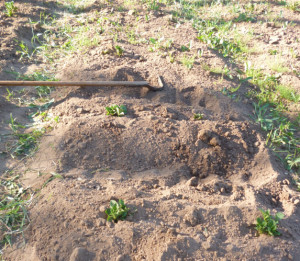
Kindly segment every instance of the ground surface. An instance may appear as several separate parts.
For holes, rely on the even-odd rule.
[[[60,87],[51,93],[47,101],[53,100],[47,111],[50,120],[38,121],[38,127],[46,126],[47,130],[39,142],[38,150],[27,158],[11,157],[10,148],[14,141],[9,126],[11,115],[20,123],[27,126],[31,123],[28,116],[37,110],[28,106],[28,100],[41,104],[33,88],[9,87],[15,96],[9,97],[6,88],[0,86],[0,153],[0,169],[3,174],[8,170],[21,174],[23,187],[28,188],[35,194],[29,209],[30,224],[24,232],[25,244],[22,237],[13,237],[13,246],[3,249],[3,260],[284,260],[297,260],[300,254],[300,196],[291,182],[291,175],[296,169],[287,171],[266,144],[266,136],[250,117],[253,113],[252,99],[247,93],[254,85],[242,82],[239,89],[229,95],[225,90],[239,86],[237,71],[250,64],[265,74],[272,72],[283,86],[287,84],[296,98],[299,93],[300,14],[277,2],[242,3],[209,3],[205,8],[199,1],[196,15],[208,19],[216,18],[235,21],[235,31],[230,31],[239,41],[248,59],[236,57],[235,62],[197,39],[198,33],[190,19],[170,15],[172,11],[185,9],[176,1],[158,1],[156,9],[155,1],[140,3],[133,1],[90,1],[85,5],[79,1],[16,1],[17,13],[12,17],[0,16],[0,79],[15,79],[15,75],[7,72],[12,71],[22,74],[31,74],[41,70],[52,73],[58,80],[146,80],[158,87],[157,76],[163,76],[164,90],[154,93],[144,88],[132,88]],[[280,223],[281,237],[258,236],[253,224],[260,215],[259,208],[270,209],[272,213],[283,212],[286,216]],[[129,218],[116,224],[106,221],[105,211],[111,199],[123,199],[133,212]],[[106,116],[105,105],[122,104],[127,105],[128,113],[123,117]],[[286,103],[289,118],[296,119],[299,112],[299,99]],[[184,65],[183,57],[194,60],[191,69]],[[252,22],[239,14],[250,14],[250,8],[254,17]],[[204,118],[195,121],[193,115],[202,113]],[[54,173],[62,176],[48,182]],[[118,54],[116,46],[120,46],[124,51]],[[24,132],[30,132],[34,127],[30,126]],[[28,49],[19,46],[22,41]],[[191,49],[185,52],[183,46]]]

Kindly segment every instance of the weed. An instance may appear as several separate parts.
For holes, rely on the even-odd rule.
[[[251,22],[256,20],[251,16],[250,16],[246,13],[240,13],[238,17],[235,19],[233,20],[236,22],[248,22],[250,21]]]
[[[299,144],[299,140],[295,136],[297,129],[292,122],[289,121],[283,114],[279,112],[279,105],[274,108],[273,104],[260,102],[258,103],[254,103],[255,112],[255,116],[253,118],[261,127],[267,133],[267,137],[266,144],[270,146],[278,157],[285,163],[288,170],[291,170],[292,168],[297,169],[300,165],[300,149],[297,144]],[[283,159],[280,155],[284,155]]]
[[[30,222],[26,208],[30,204],[31,200],[29,199],[24,199],[28,193],[18,182],[19,177],[18,175],[13,177],[5,175],[0,178],[0,220],[1,226],[0,241],[0,245],[4,247],[7,245],[11,245],[11,240],[13,235],[18,234],[22,234],[28,223]]]
[[[261,212],[263,217],[262,218],[258,217],[257,220],[256,229],[259,233],[260,234],[267,234],[272,236],[276,236],[280,235],[280,233],[277,229],[277,227],[279,220],[284,218],[284,214],[280,212],[276,213],[275,217],[270,215],[270,210],[263,211],[265,210],[260,209],[260,213]]]
[[[199,33],[198,39],[202,42],[206,43],[212,48],[216,50],[220,53],[225,57],[231,56],[231,55],[235,56],[239,54],[241,51],[241,49],[238,44],[231,41],[226,36],[228,31],[232,24],[231,22],[215,21],[210,21],[202,20],[195,24],[196,29],[198,29]]]
[[[210,71],[212,73],[217,74],[221,74],[223,78],[225,76],[231,79],[233,79],[233,76],[230,69],[229,69],[226,64],[223,68],[221,67],[210,67],[209,65],[205,64],[204,67],[204,69]]]
[[[275,64],[274,62],[270,67],[273,71],[280,73],[286,73],[290,71],[290,69],[288,67],[284,66],[284,64],[280,62],[276,61],[275,60]]]
[[[149,49],[149,51],[153,52],[160,49],[161,50],[167,50],[173,45],[173,41],[174,40],[170,39],[164,41],[164,37],[159,37],[161,38],[149,38],[149,42],[152,46]]]
[[[150,1],[149,5],[148,5],[150,10],[158,11],[160,7],[159,6],[156,0],[151,0],[153,1]]]
[[[190,48],[186,47],[187,46],[182,45],[180,49],[182,52],[185,52],[188,51],[186,52],[190,51]]]
[[[13,99],[14,93],[12,90],[10,93],[10,90],[8,88],[6,89],[8,94],[7,95],[5,98],[6,98],[6,100],[10,102],[11,100],[12,97]]]
[[[173,52],[169,52],[168,54],[170,63],[174,63],[175,61],[175,53]]]
[[[37,150],[37,146],[38,140],[44,133],[44,130],[33,130],[32,132],[28,133],[20,133],[19,131],[20,127],[24,129],[26,127],[16,122],[16,120],[12,117],[12,113],[10,116],[10,123],[9,125],[13,132],[13,136],[17,137],[17,143],[13,145],[11,149],[12,151],[12,157],[14,157],[14,155],[19,156],[28,156],[30,155]]]
[[[107,111],[107,115],[122,117],[123,116],[127,113],[127,109],[125,105],[115,105],[114,103],[114,105],[107,107],[105,107],[106,111]]]
[[[32,74],[24,75],[21,74],[16,72],[10,72],[14,74],[15,74],[17,79],[28,81],[57,81],[57,79],[53,76],[49,74],[46,72],[41,71],[37,71]],[[52,87],[48,86],[36,86],[35,88],[38,96],[41,98],[46,96],[50,94],[53,89]]]
[[[124,52],[123,48],[117,45],[113,48],[115,48],[116,53],[120,58],[124,53]]]
[[[269,111],[270,104],[253,103],[255,111],[254,114],[255,117],[252,119],[256,120],[254,121],[259,124],[261,128],[265,131],[269,131],[273,129],[274,125],[274,121],[278,120],[280,118],[271,118],[267,116],[270,116]]]
[[[112,200],[110,202],[110,207],[105,210],[105,212],[107,216],[107,220],[109,221],[113,221],[116,223],[120,220],[125,220],[129,213],[130,209],[125,205],[124,201],[120,199],[119,202]]]
[[[184,56],[181,58],[181,62],[185,67],[186,65],[186,68],[190,70],[191,68],[192,70],[195,61],[195,57],[194,56],[190,57],[188,56]]]
[[[145,17],[145,21],[148,22],[149,22],[149,17],[146,13]]]
[[[25,57],[29,59],[29,61],[32,57],[34,53],[34,51],[32,52],[30,51],[28,46],[22,41],[19,44],[20,50],[17,50],[16,53],[22,55],[20,56],[20,60],[21,60]]]
[[[287,167],[290,171],[292,168],[296,169],[300,167],[300,149],[296,150],[295,150],[294,154],[290,153],[286,156],[285,160],[287,164]],[[300,191],[300,181],[298,184],[298,191]]]
[[[13,151],[14,154],[18,156],[28,156],[30,155],[37,150],[37,147],[38,139],[43,135],[44,131],[35,130],[30,133],[25,133],[21,134],[15,133],[14,135],[18,137],[18,141],[17,144],[15,144]]]
[[[45,181],[45,182],[42,186],[42,188],[46,187],[48,183],[49,183],[55,179],[63,179],[63,176],[59,174],[53,172],[49,174],[51,174],[51,177]]]
[[[4,13],[9,17],[12,17],[15,13],[17,11],[17,7],[14,5],[14,1],[10,1],[12,2],[5,2],[5,6],[6,10]]]
[[[128,40],[130,44],[136,44],[140,41],[138,41],[138,36],[136,34],[133,30],[128,30],[127,34]]]
[[[270,55],[275,55],[279,52],[276,50],[271,49],[268,51]]]
[[[295,102],[295,103],[300,101],[300,95],[296,93],[293,89],[287,86],[283,85],[278,85],[277,84],[276,89],[281,97],[285,99],[290,101]]]
[[[204,115],[205,114],[199,113],[195,113],[193,117],[195,121],[196,120],[200,120],[203,119]]]
[[[242,85],[239,85],[235,88],[226,88],[224,87],[221,92],[228,97],[234,100],[238,100],[239,98],[240,97],[236,94],[235,93],[240,87]]]
[[[290,3],[287,5],[286,6],[287,8],[295,12],[300,12],[300,2],[298,1]]]

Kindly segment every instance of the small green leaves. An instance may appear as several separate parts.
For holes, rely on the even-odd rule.
[[[187,56],[183,56],[181,60],[181,63],[185,66],[186,66],[187,69],[191,70],[193,67],[195,61],[195,57],[193,56],[191,57]]]
[[[123,200],[120,199],[119,202],[112,200],[110,202],[110,207],[105,210],[105,212],[107,216],[107,221],[113,221],[117,224],[118,220],[125,220],[130,210],[125,204]]]
[[[267,234],[272,236],[276,236],[280,235],[280,233],[277,229],[277,225],[279,221],[279,220],[284,218],[284,214],[280,212],[276,213],[275,217],[271,215],[270,214],[270,210],[263,211],[265,210],[260,209],[261,214],[262,212],[263,217],[261,218],[257,218],[256,230],[260,233],[258,234]]]
[[[2,250],[6,245],[11,245],[13,236],[18,234],[22,234],[30,220],[26,208],[30,205],[31,201],[26,199],[29,195],[29,191],[23,188],[19,183],[19,175],[13,177],[9,176],[13,172],[8,172],[0,178],[0,189],[1,193],[0,204],[0,221],[1,225],[0,242],[0,249]],[[0,260],[2,260],[1,257],[1,251],[0,252]]]
[[[17,8],[18,7],[14,6],[14,1],[10,1],[12,2],[5,2],[5,6],[6,10],[5,13],[8,17],[12,17],[17,10]]]
[[[180,49],[182,52],[186,52],[190,51],[190,48],[186,47],[187,46],[182,45]]]
[[[120,58],[124,53],[124,49],[118,45],[117,45],[113,48],[115,48],[116,53]]]
[[[124,116],[127,112],[127,109],[125,105],[115,105],[114,103],[114,105],[106,107],[105,108],[107,112],[107,115],[117,116],[120,117]]]
[[[195,121],[196,120],[200,120],[203,119],[204,115],[205,114],[199,113],[195,113],[193,117]]]

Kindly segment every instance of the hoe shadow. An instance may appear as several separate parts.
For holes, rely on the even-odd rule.
[[[139,99],[146,96],[149,92],[148,88],[144,87],[137,87],[115,86],[111,87],[107,86],[108,87],[102,86],[87,86],[79,87],[74,86],[74,87],[65,87],[66,96],[58,101],[54,102],[52,106],[56,106],[73,97],[84,99],[89,99],[96,96],[99,97],[110,97],[114,96],[124,98],[132,98]],[[140,72],[136,72],[133,68],[126,67],[117,70],[117,71],[106,74],[102,74],[97,76],[98,77],[93,77],[93,80],[98,81],[145,81],[145,79]]]

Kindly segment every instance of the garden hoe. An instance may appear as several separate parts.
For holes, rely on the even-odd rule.
[[[116,86],[133,87],[145,87],[152,91],[157,91],[162,90],[164,86],[163,81],[159,75],[158,80],[159,87],[155,87],[150,85],[147,81],[77,81],[79,82],[73,81],[0,81],[0,87],[3,86],[79,86],[84,87],[82,86],[104,87],[112,87]]]

